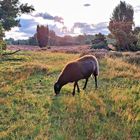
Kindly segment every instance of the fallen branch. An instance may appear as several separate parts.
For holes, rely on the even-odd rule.
[[[2,56],[11,55],[12,55],[20,51],[20,50],[20,49],[13,52],[2,54]]]

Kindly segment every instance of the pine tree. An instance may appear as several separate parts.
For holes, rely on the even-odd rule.
[[[29,13],[33,11],[34,11],[34,10],[33,6],[28,6],[27,2],[26,4],[22,4],[18,1],[20,0],[1,0],[0,3],[0,21],[4,29],[5,30],[7,31],[11,29],[11,28],[19,25],[19,21],[21,20],[17,19],[17,17],[24,13]]]

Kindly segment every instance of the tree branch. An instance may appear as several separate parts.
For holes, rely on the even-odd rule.
[[[2,56],[11,55],[12,55],[20,51],[20,50],[20,49],[13,52],[2,54]]]

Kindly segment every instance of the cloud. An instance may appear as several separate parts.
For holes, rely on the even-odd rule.
[[[108,23],[106,22],[100,22],[100,23],[93,25],[92,25],[95,29],[99,31],[102,30],[106,29],[108,25]]]
[[[100,32],[104,34],[108,34],[109,32],[107,26],[107,22],[101,22],[97,24],[94,25],[92,24],[83,23],[79,22],[75,22],[77,23],[74,23],[72,30],[74,32],[76,31],[74,30],[80,29],[81,34],[82,33],[91,34],[95,34]]]
[[[86,34],[95,34],[100,32],[104,34],[108,34],[109,32],[107,28],[107,24],[109,23],[103,22],[96,24],[95,25],[82,22],[78,22],[74,23],[72,27],[70,28],[69,28],[65,26],[59,22],[55,22],[60,20],[60,21],[62,20],[61,17],[57,17],[57,16],[54,18],[53,16],[53,20],[49,20],[47,19],[49,18],[51,19],[52,17],[48,15],[41,15],[45,17],[43,18],[38,15],[37,17],[29,15],[27,16],[22,16],[20,19],[20,21],[21,27],[17,27],[12,29],[10,32],[6,32],[6,38],[10,38],[11,37],[17,40],[18,39],[27,39],[29,37],[33,36],[36,32],[36,26],[39,24],[44,25],[48,25],[50,30],[54,30],[57,35],[62,36],[67,35],[71,35]],[[54,21],[55,18],[56,21]]]
[[[34,17],[41,17],[45,19],[52,20],[54,20],[54,17],[47,13],[36,13],[38,14],[34,15]]]
[[[37,13],[37,14],[32,16],[37,17],[42,17],[43,19],[52,20],[55,22],[60,22],[58,23],[64,24],[63,20],[64,20],[62,17],[58,16],[53,16],[47,13]]]
[[[135,7],[134,10],[136,13],[140,12],[140,5],[139,5]]]
[[[88,7],[92,5],[87,3],[82,6]]]
[[[54,20],[56,22],[60,22],[58,23],[64,24],[63,19],[62,17],[56,16],[55,15]]]
[[[53,20],[53,22],[48,22],[48,20],[46,19],[40,19],[40,17],[29,17],[31,18],[27,17],[25,17],[20,19],[20,23],[21,27],[16,27],[11,29],[11,31],[7,32],[6,33],[6,38],[11,38],[11,37],[15,39],[15,40],[20,39],[26,39],[32,36],[36,33],[36,28],[38,24],[46,26],[48,25],[50,30],[54,30],[55,31],[57,35],[64,35],[67,33],[62,30],[63,25],[59,23],[56,22],[56,24]],[[60,20],[59,17],[56,17],[56,20]]]
[[[76,27],[80,28],[84,28],[90,26],[90,25],[86,23],[76,22],[75,24],[74,22],[73,28],[78,28]]]
[[[7,37],[4,37],[8,39],[9,38],[14,38],[15,40],[22,39],[27,39],[31,36],[29,34],[24,32],[20,32],[20,31],[19,27],[15,27],[10,30],[12,31],[6,32],[5,31],[5,36]]]
[[[15,40],[20,39],[26,39],[34,35],[36,31],[36,26],[40,23],[36,21],[33,17],[29,16],[25,17],[24,16],[20,18],[20,23],[21,27],[15,27],[10,30],[12,31],[6,32],[6,38],[14,38]]]

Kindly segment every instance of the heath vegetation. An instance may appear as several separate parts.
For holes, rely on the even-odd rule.
[[[85,91],[81,90],[80,93],[76,93],[74,97],[71,94],[73,84],[68,84],[62,88],[60,96],[54,98],[53,86],[60,72],[67,62],[78,58],[80,54],[72,54],[49,52],[44,51],[40,52],[23,51],[5,58],[0,61],[0,116],[0,138],[4,140],[11,139],[69,139],[74,140],[81,139],[93,139],[110,140],[114,139],[118,140],[131,139],[139,139],[140,133],[140,68],[138,63],[128,63],[128,60],[124,60],[124,56],[129,54],[124,54],[120,57],[105,57],[99,60],[100,69],[99,82],[99,87],[96,91],[93,85],[95,84],[93,79],[89,77],[89,82]],[[85,81],[81,80],[78,84],[82,90]]]

